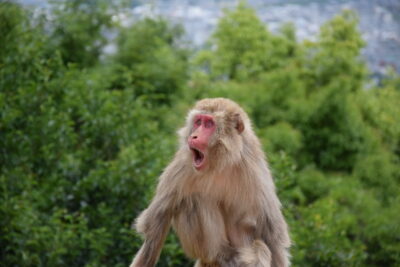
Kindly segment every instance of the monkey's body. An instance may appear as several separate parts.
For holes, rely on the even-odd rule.
[[[242,197],[231,198],[231,192],[225,192],[227,187],[224,185],[230,178],[228,172],[225,174],[221,174],[215,177],[198,177],[192,181],[188,181],[188,195],[183,198],[178,208],[179,212],[174,216],[172,224],[181,242],[183,248],[186,254],[193,258],[204,259],[202,261],[211,262],[221,257],[231,257],[235,255],[235,248],[239,248],[250,244],[255,228],[256,217],[252,213],[251,208],[247,209],[232,211],[236,206],[239,210],[243,204],[236,205],[235,201],[243,201],[251,203],[248,199],[249,195],[241,195],[239,183],[235,186],[239,190],[235,193]],[[202,188],[206,190],[191,192],[190,188]],[[213,181],[209,185],[205,185],[208,181]],[[197,184],[199,183],[203,184],[203,186]],[[240,212],[240,216],[236,215]]]
[[[171,223],[180,240],[182,247],[188,256],[197,260],[196,267],[238,266],[264,266],[285,267],[289,265],[288,249],[290,242],[286,223],[280,210],[280,202],[276,195],[273,181],[258,140],[254,134],[247,116],[239,106],[230,100],[222,99],[213,99],[199,101],[194,111],[189,114],[188,125],[179,132],[182,138],[181,146],[174,159],[161,175],[155,198],[147,209],[137,218],[136,229],[145,235],[145,242],[132,263],[131,267],[140,267],[154,266]],[[200,126],[207,122],[204,131],[191,124],[198,117],[206,122],[196,122]],[[217,128],[206,120],[216,121]],[[189,146],[184,144],[189,135]],[[193,153],[193,162],[189,160]],[[202,146],[205,141],[206,149]],[[196,142],[202,142],[199,146]]]

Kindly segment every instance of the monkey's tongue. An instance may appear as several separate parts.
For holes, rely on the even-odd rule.
[[[196,149],[192,148],[192,150],[194,158],[194,162],[196,166],[200,166],[204,159],[204,154],[198,150]]]

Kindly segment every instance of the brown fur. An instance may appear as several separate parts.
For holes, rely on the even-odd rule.
[[[173,160],[161,175],[155,196],[150,205],[136,220],[136,229],[146,237],[144,243],[132,262],[131,267],[141,267],[154,266],[159,256],[161,248],[171,223],[176,232],[187,255],[198,260],[195,266],[199,267],[214,266],[265,266],[282,267],[289,266],[289,250],[290,242],[287,225],[281,212],[281,204],[275,192],[275,187],[266,161],[259,142],[253,131],[248,115],[233,101],[222,98],[215,99],[205,99],[198,102],[188,116],[186,126],[179,131],[181,144]],[[186,141],[192,130],[193,117],[200,112],[213,115],[217,124],[217,128],[209,144],[208,165],[204,170],[198,171],[193,167],[191,153]]]

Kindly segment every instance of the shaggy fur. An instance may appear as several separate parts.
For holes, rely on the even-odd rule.
[[[276,194],[272,177],[258,139],[253,132],[249,118],[240,106],[228,99],[218,98],[200,100],[188,115],[186,125],[179,132],[181,145],[173,160],[161,175],[155,196],[147,209],[142,212],[136,221],[136,230],[144,235],[144,243],[132,262],[131,267],[141,267],[154,266],[159,256],[161,248],[171,224],[178,236],[185,252],[190,258],[198,259],[195,266],[200,267],[213,266],[261,266],[284,267],[289,266],[289,255],[288,250],[290,243],[288,228],[281,211],[281,204]],[[198,171],[192,166],[192,157],[187,142],[193,128],[193,118],[198,114],[208,114],[213,116],[217,127],[210,141],[206,155],[208,163],[204,170]]]

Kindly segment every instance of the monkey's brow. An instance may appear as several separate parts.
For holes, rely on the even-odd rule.
[[[205,110],[198,110],[198,111],[197,115],[204,114],[208,115],[206,114],[212,114],[213,112]]]

